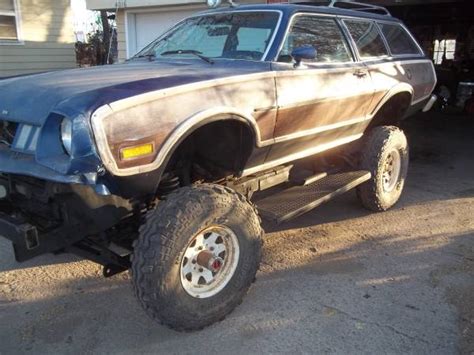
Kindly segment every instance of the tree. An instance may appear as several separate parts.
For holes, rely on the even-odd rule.
[[[105,55],[102,59],[101,64],[110,64],[110,57],[109,59],[109,63],[107,63],[107,54],[109,51],[110,45],[111,33],[109,21],[107,11],[101,9],[100,14],[101,22],[102,24],[103,36],[102,40],[103,46],[105,50]]]

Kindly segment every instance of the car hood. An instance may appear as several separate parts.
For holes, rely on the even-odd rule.
[[[96,108],[114,101],[152,91],[195,82],[237,75],[269,70],[269,63],[240,61],[218,60],[214,65],[198,60],[169,61],[159,60],[155,61],[139,60],[121,64],[79,69],[66,70],[4,79],[0,81],[0,119],[37,125],[42,125],[51,112],[56,112],[68,115],[75,115],[79,114],[90,115]]]

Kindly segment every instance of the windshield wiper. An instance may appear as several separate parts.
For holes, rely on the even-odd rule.
[[[152,60],[156,57],[156,55],[152,53],[147,53],[149,54],[141,54],[133,57],[132,59],[135,58],[146,58],[151,61]]]
[[[195,50],[173,50],[169,51],[166,51],[160,54],[163,56],[178,54],[189,54],[194,55],[198,57],[206,62],[210,64],[214,64],[214,61],[210,58],[203,55],[202,56],[202,52]]]

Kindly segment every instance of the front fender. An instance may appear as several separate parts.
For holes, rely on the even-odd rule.
[[[221,106],[203,110],[192,115],[184,120],[167,135],[157,147],[157,152],[156,156],[152,162],[146,164],[130,167],[120,168],[108,143],[106,133],[102,124],[104,118],[115,113],[109,105],[105,105],[94,112],[91,119],[92,125],[99,154],[105,167],[112,175],[119,176],[130,176],[154,171],[165,165],[175,150],[182,141],[197,129],[209,123],[222,120],[234,120],[245,123],[251,128],[254,135],[254,140],[257,147],[261,147],[261,138],[258,126],[254,118],[251,114],[232,107]]]

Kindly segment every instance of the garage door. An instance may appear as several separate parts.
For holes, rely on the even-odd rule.
[[[197,12],[196,10],[182,10],[178,11],[153,12],[147,13],[139,13],[135,14],[135,27],[130,31],[129,36],[135,36],[135,41],[130,41],[129,43],[135,43],[135,48],[130,47],[130,55],[134,54],[151,42],[179,21]]]

